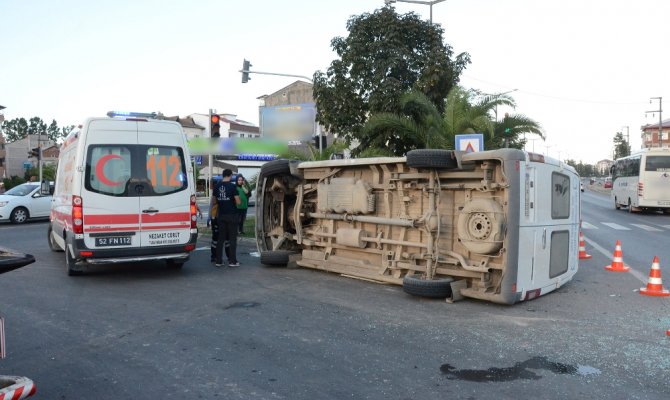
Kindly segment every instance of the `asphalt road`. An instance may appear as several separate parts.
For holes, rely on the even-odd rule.
[[[397,288],[300,268],[262,268],[249,240],[240,244],[241,267],[217,269],[210,264],[206,237],[183,270],[174,270],[159,262],[94,268],[82,277],[67,277],[62,253],[50,253],[46,243],[46,222],[33,222],[24,226],[0,225],[0,244],[36,255],[37,263],[0,276],[0,313],[6,320],[8,357],[0,362],[0,374],[28,376],[36,382],[39,393],[33,398],[52,399],[431,399],[587,399],[670,399],[670,339],[664,332],[670,328],[669,299],[641,296],[637,291],[642,284],[634,275],[608,272],[603,269],[610,259],[594,250],[593,259],[584,261],[573,282],[546,296],[508,307],[468,299],[454,304],[410,297]],[[605,230],[600,229],[588,234],[594,242]]]

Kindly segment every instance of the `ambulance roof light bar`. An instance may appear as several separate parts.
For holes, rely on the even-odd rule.
[[[136,118],[140,118],[155,119],[160,115],[156,112],[148,113],[135,112],[117,111],[108,111],[107,116],[111,118],[117,117]]]

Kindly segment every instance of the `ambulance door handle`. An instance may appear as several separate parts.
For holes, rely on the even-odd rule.
[[[542,244],[542,248],[545,249],[546,247],[546,239],[547,231],[545,227],[543,231]]]
[[[143,213],[149,213],[147,214],[156,213],[160,210],[154,209],[153,207],[148,209],[142,210]]]

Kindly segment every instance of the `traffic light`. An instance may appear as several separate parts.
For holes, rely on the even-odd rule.
[[[37,148],[34,148],[29,151],[28,152],[28,156],[37,158],[39,161],[41,158],[41,148],[39,147],[35,147]]]
[[[220,137],[220,116],[216,114],[212,114],[210,118],[210,133],[212,138],[216,138]]]
[[[249,70],[251,66],[252,66],[248,60],[244,59],[243,62],[243,67],[241,71],[242,73],[242,83],[247,83],[250,78],[249,77]]]

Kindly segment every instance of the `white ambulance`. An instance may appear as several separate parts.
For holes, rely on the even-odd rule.
[[[107,118],[91,118],[68,135],[61,148],[48,230],[48,244],[53,251],[64,251],[68,275],[80,275],[90,264],[137,262],[152,260],[165,260],[170,266],[181,267],[189,258],[190,252],[195,249],[197,237],[195,189],[186,138],[180,125],[176,122],[157,119],[155,114],[109,112]]]

